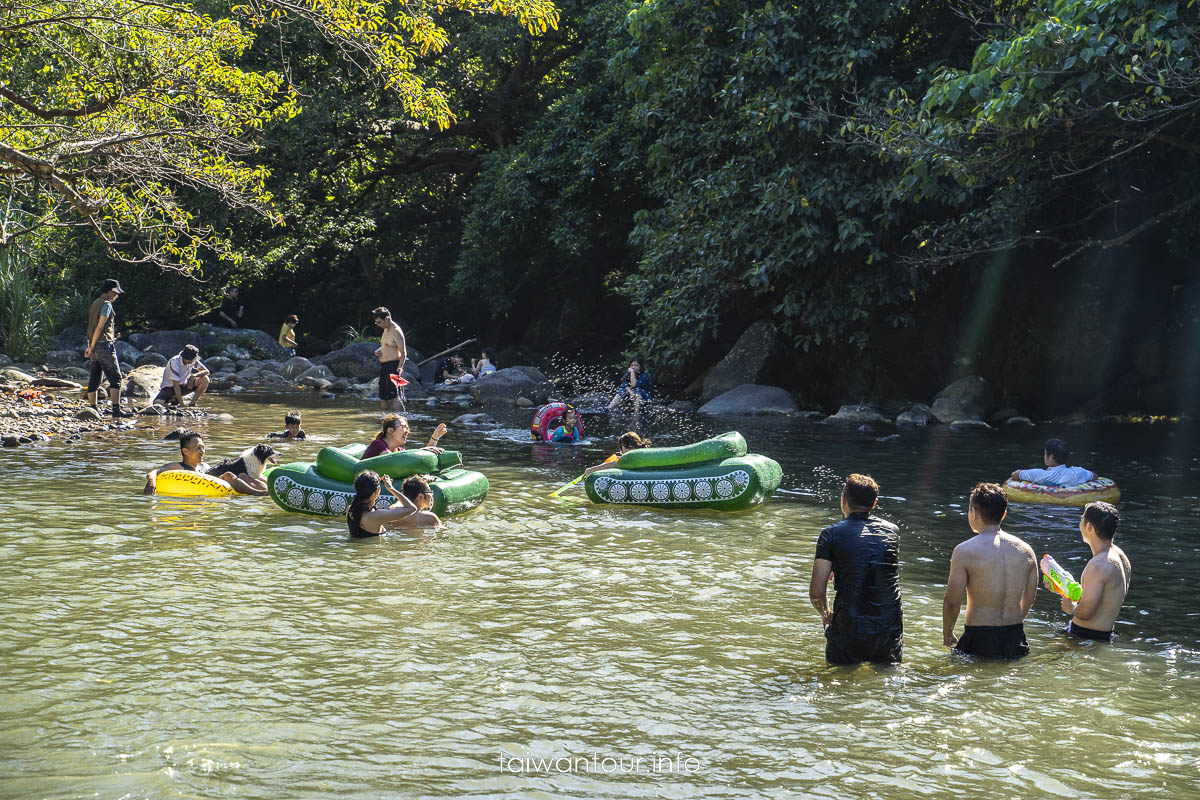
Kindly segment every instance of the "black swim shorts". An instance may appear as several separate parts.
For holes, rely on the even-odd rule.
[[[117,360],[115,348],[115,342],[101,341],[93,347],[90,359],[90,375],[87,389],[89,393],[98,391],[102,374],[107,379],[111,389],[121,389],[122,375]]]
[[[379,396],[381,400],[390,400],[399,397],[399,389],[393,382],[390,376],[399,374],[399,369],[400,363],[397,359],[393,361],[381,362],[380,366],[379,385]]]
[[[1062,632],[1083,639],[1093,640],[1107,642],[1112,642],[1114,635],[1114,630],[1103,631],[1092,629],[1076,625],[1072,620]]]
[[[1028,655],[1029,649],[1022,623],[1003,626],[965,626],[964,632],[955,647],[959,652],[984,658],[1015,659]]]

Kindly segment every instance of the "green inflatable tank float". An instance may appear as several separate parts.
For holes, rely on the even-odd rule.
[[[264,473],[270,497],[279,507],[290,512],[342,517],[355,497],[353,479],[361,472],[369,469],[397,480],[397,490],[403,478],[419,474],[427,477],[433,496],[432,512],[440,516],[454,515],[475,507],[485,499],[490,485],[482,473],[462,468],[461,453],[448,450],[437,454],[425,448],[388,453],[367,459],[359,459],[367,446],[357,444],[343,447],[328,446],[321,449],[314,463],[297,462],[273,467]],[[388,508],[396,499],[383,488],[376,504],[376,508]]]
[[[711,439],[680,447],[635,449],[627,452],[609,468],[592,473],[585,480],[585,491],[594,503],[647,506],[665,508],[708,509],[736,511],[752,508],[762,503],[774,493],[782,478],[782,470],[776,461],[761,455],[747,453],[747,445],[740,433],[730,432]]]

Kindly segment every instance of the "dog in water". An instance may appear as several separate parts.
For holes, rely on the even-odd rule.
[[[224,460],[210,469],[208,474],[222,479],[229,483],[238,493],[247,494],[263,495],[267,493],[267,485],[262,476],[267,464],[277,463],[275,458],[276,452],[270,445],[260,444],[243,451],[237,458]]]

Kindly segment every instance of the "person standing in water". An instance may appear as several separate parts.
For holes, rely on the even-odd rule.
[[[1064,632],[1080,638],[1109,642],[1113,639],[1115,623],[1128,591],[1131,575],[1131,564],[1127,555],[1113,542],[1120,518],[1116,508],[1107,502],[1093,502],[1085,506],[1078,526],[1083,540],[1091,548],[1092,555],[1080,578],[1082,593],[1078,602],[1073,602],[1067,597],[1060,598],[1062,611],[1073,616]]]
[[[943,639],[945,645],[962,653],[988,658],[1017,659],[1030,653],[1022,623],[1034,602],[1038,581],[1037,559],[1031,547],[1020,539],[1002,530],[1001,525],[1007,511],[1007,497],[1003,488],[996,483],[978,483],[971,492],[968,514],[968,522],[975,536],[959,544],[953,552],[943,603]],[[964,632],[961,637],[954,636],[954,628],[960,613],[965,590],[967,603]]]
[[[86,394],[88,405],[98,411],[98,392],[102,375],[108,380],[112,416],[116,418],[132,417],[135,413],[121,409],[121,387],[123,378],[117,358],[115,344],[116,338],[113,303],[123,291],[118,281],[110,278],[102,283],[99,293],[89,309],[84,358],[90,359],[90,374]]]
[[[834,665],[851,665],[865,661],[880,663],[899,663],[902,657],[903,629],[898,573],[899,530],[895,525],[871,514],[877,502],[879,486],[870,475],[852,474],[846,478],[840,500],[843,521],[823,529],[818,540],[810,584],[810,600],[820,614],[826,637],[825,660]],[[836,574],[836,592],[832,614],[828,608],[827,589],[832,574]]]
[[[375,353],[380,362],[379,393],[382,409],[398,411],[403,407],[400,389],[392,376],[401,376],[406,358],[406,341],[400,326],[394,322],[388,308],[380,306],[372,311],[375,324],[382,329],[380,344]]]

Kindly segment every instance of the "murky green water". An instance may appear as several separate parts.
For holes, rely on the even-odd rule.
[[[483,507],[429,536],[348,542],[343,524],[281,512],[266,498],[192,502],[140,497],[141,473],[178,452],[158,431],[4,453],[5,490],[0,500],[0,749],[0,796],[25,798],[734,797],[1011,798],[1041,794],[1103,798],[1200,796],[1200,611],[1193,600],[1200,577],[1200,450],[1186,429],[1161,427],[1066,429],[1080,459],[1120,481],[1126,494],[1119,540],[1134,562],[1133,583],[1114,646],[1078,645],[1055,634],[1064,620],[1053,596],[1041,591],[1026,627],[1034,655],[1016,664],[967,664],[940,646],[940,603],[950,550],[968,534],[962,498],[973,482],[1035,464],[1048,428],[968,436],[935,429],[888,443],[822,426],[742,424],[751,448],[779,459],[787,474],[773,503],[735,516],[592,507],[579,491],[556,503],[547,494],[606,453],[602,437],[593,448],[539,450],[513,420],[499,430],[454,430],[447,442],[491,478],[492,493]],[[818,530],[835,519],[840,474],[870,470],[883,484],[882,513],[902,526],[906,662],[895,668],[825,666],[818,618],[806,599],[808,574]],[[1077,536],[1075,511],[1015,507],[1007,527],[1078,573],[1088,552]],[[237,420],[203,426],[211,456],[231,455],[266,430],[279,429],[284,406],[248,399],[216,398]],[[307,407],[310,442],[283,446],[289,458],[306,459],[323,444],[367,439],[377,414],[365,405]],[[724,429],[692,423],[687,438]],[[415,438],[434,424],[416,415]],[[545,769],[521,759],[563,759]]]

